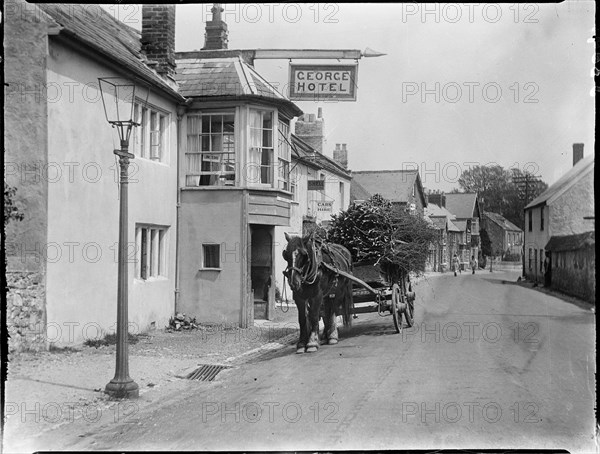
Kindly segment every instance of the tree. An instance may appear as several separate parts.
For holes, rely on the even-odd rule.
[[[484,210],[500,214],[523,230],[524,227],[524,216],[523,209],[531,200],[545,190],[548,186],[541,179],[519,169],[506,170],[498,164],[490,166],[476,166],[463,171],[458,181],[462,189],[466,192],[477,192]],[[527,198],[524,194],[522,180],[526,181]]]

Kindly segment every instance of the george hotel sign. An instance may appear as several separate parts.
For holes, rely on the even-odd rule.
[[[289,96],[290,100],[321,100],[356,101],[357,64],[345,65],[300,65],[290,64]]]

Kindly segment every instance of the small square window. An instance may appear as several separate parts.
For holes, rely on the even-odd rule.
[[[220,268],[220,244],[203,244],[203,268]]]

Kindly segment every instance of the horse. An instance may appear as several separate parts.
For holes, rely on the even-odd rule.
[[[285,237],[288,243],[282,254],[288,265],[284,273],[288,280],[298,311],[300,334],[296,353],[315,352],[319,349],[319,320],[322,314],[324,321],[324,340],[328,345],[338,344],[338,334],[336,320],[337,315],[343,315],[344,326],[349,326],[351,322],[352,296],[352,280],[338,274],[322,265],[323,261],[335,269],[347,272],[352,272],[352,260],[351,253],[342,245],[317,240],[311,235],[303,237],[289,235],[285,232]]]

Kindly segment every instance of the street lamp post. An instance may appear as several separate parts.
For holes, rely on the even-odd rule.
[[[116,368],[115,377],[105,386],[105,392],[113,397],[122,398],[139,398],[139,386],[129,376],[128,349],[128,272],[127,255],[128,233],[128,169],[130,161],[135,156],[128,151],[132,128],[140,125],[134,117],[134,107],[137,101],[146,105],[149,92],[148,88],[137,85],[126,79],[116,77],[98,78],[106,118],[113,128],[117,129],[120,141],[120,148],[113,151],[119,158],[120,176],[118,266],[117,311],[117,329]],[[139,95],[144,94],[145,98]]]

